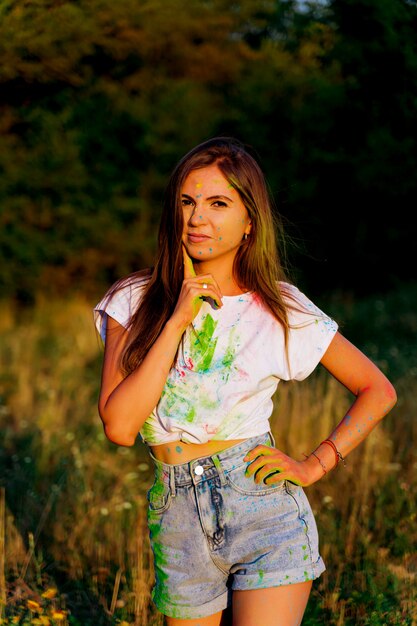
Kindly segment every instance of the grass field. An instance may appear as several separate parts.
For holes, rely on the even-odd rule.
[[[102,351],[92,327],[91,303],[79,299],[66,302],[39,301],[31,310],[18,311],[9,303],[0,304],[0,624],[44,624],[164,626],[150,601],[153,571],[146,527],[146,492],[151,482],[151,471],[145,447],[140,443],[133,448],[116,447],[104,438],[96,407]],[[417,625],[417,453],[417,324],[416,287],[407,287],[387,297],[358,303],[336,297],[331,305],[344,323],[343,331],[385,369],[397,388],[399,402],[392,412],[348,458],[348,462],[306,490],[316,515],[327,572],[315,583],[304,621],[304,625]],[[344,389],[319,369],[303,383],[281,385],[271,425],[278,446],[300,458],[330,432],[352,400]]]

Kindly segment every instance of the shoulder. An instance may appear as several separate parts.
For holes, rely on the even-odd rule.
[[[309,318],[329,318],[312,300],[295,285],[287,282],[280,281],[279,284],[280,293],[287,308],[287,312],[290,320],[304,319],[307,322]]]
[[[111,286],[100,301],[94,307],[95,326],[104,340],[107,324],[107,316],[111,317],[124,327],[128,327],[132,318],[139,306],[150,280],[151,271],[147,269],[129,275],[118,280]]]

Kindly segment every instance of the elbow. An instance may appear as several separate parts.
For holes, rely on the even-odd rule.
[[[391,410],[395,405],[396,404],[398,399],[396,391],[393,385],[389,382],[387,383],[386,394],[387,408],[387,412]]]
[[[381,409],[380,420],[391,411],[397,402],[397,394],[395,389],[393,385],[389,381],[385,381],[383,388],[379,390],[380,398],[380,403]]]
[[[114,420],[100,403],[98,408],[100,417],[103,423],[104,431],[107,439],[113,443],[122,446],[130,447],[134,445],[137,437],[130,433],[118,423],[121,420]]]
[[[122,446],[128,447],[132,447],[135,443],[136,437],[132,436],[127,433],[122,431],[119,428],[109,425],[104,424],[104,430],[105,434],[108,440],[115,444]]]

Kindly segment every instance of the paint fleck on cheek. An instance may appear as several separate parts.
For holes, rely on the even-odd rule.
[[[175,449],[177,453],[182,453],[182,449],[181,446],[177,445]]]

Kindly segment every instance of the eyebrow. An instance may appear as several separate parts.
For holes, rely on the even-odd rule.
[[[215,195],[213,196],[208,197],[205,199],[209,201],[213,200],[224,199],[230,202],[231,203],[233,203],[233,199],[223,195]],[[193,200],[192,196],[191,196],[187,194],[183,193],[182,196],[191,200]]]

